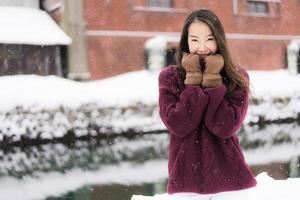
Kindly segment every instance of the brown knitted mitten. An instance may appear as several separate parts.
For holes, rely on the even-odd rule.
[[[206,60],[205,69],[203,75],[202,87],[215,87],[220,85],[221,83],[222,85],[222,78],[220,74],[221,71],[224,65],[224,61],[223,57],[219,54],[214,54],[216,55],[211,55],[206,57],[205,60]]]
[[[203,74],[200,65],[200,56],[196,54],[192,54],[184,53],[183,55],[182,62],[183,63],[181,63],[186,72],[186,77],[184,83],[187,85],[194,84],[198,84],[200,85],[202,81],[202,78]]]

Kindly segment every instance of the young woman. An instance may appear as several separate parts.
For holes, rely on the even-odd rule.
[[[219,18],[210,10],[198,10],[191,13],[187,18],[184,24],[178,50],[178,65],[165,68],[159,75],[159,105],[161,118],[168,130],[170,138],[168,162],[169,176],[167,190],[168,194],[193,195],[215,194],[220,192],[241,190],[255,186],[256,181],[244,159],[236,133],[242,124],[248,107],[249,89],[248,75],[245,70],[234,65],[229,53],[223,28]]]

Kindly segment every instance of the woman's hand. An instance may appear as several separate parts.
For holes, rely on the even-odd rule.
[[[222,56],[223,55],[217,54],[213,55],[211,55],[206,57],[205,60],[206,61],[205,68],[203,75],[203,79],[202,84],[203,87],[214,87],[218,86],[222,84],[222,78],[220,74],[221,71],[224,65],[224,60]]]
[[[186,73],[186,77],[184,83],[187,85],[195,84],[199,84],[200,85],[202,81],[202,78],[203,74],[200,65],[200,56],[196,54],[191,54],[185,53],[183,54],[182,63],[181,62],[182,66],[185,69]]]

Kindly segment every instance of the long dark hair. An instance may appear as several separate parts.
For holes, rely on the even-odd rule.
[[[231,58],[228,48],[225,33],[222,25],[218,17],[212,11],[205,9],[201,9],[193,12],[188,16],[183,27],[178,49],[177,61],[178,65],[177,66],[182,77],[185,78],[185,71],[182,66],[181,62],[184,52],[190,53],[188,45],[188,31],[189,27],[193,22],[200,21],[205,23],[209,26],[216,41],[217,45],[217,49],[216,53],[221,54],[224,59],[224,66],[221,72],[224,82],[227,86],[228,90],[226,95],[230,95],[233,91],[239,88],[243,89],[249,93],[249,81],[240,73],[238,69],[234,64]]]

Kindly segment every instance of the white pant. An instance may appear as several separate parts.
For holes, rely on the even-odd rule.
[[[133,195],[131,199],[132,200],[242,200],[250,200],[250,194],[248,190],[246,189],[247,190],[243,190],[231,192],[224,192],[213,194],[204,195],[195,193],[176,193],[171,195],[166,193],[164,194],[156,194],[155,196],[151,196]]]
[[[174,200],[242,200],[250,200],[250,196],[249,191],[245,190],[240,190],[242,191],[226,192],[222,192],[220,193],[203,195],[194,193],[177,193],[173,194],[171,199]]]

